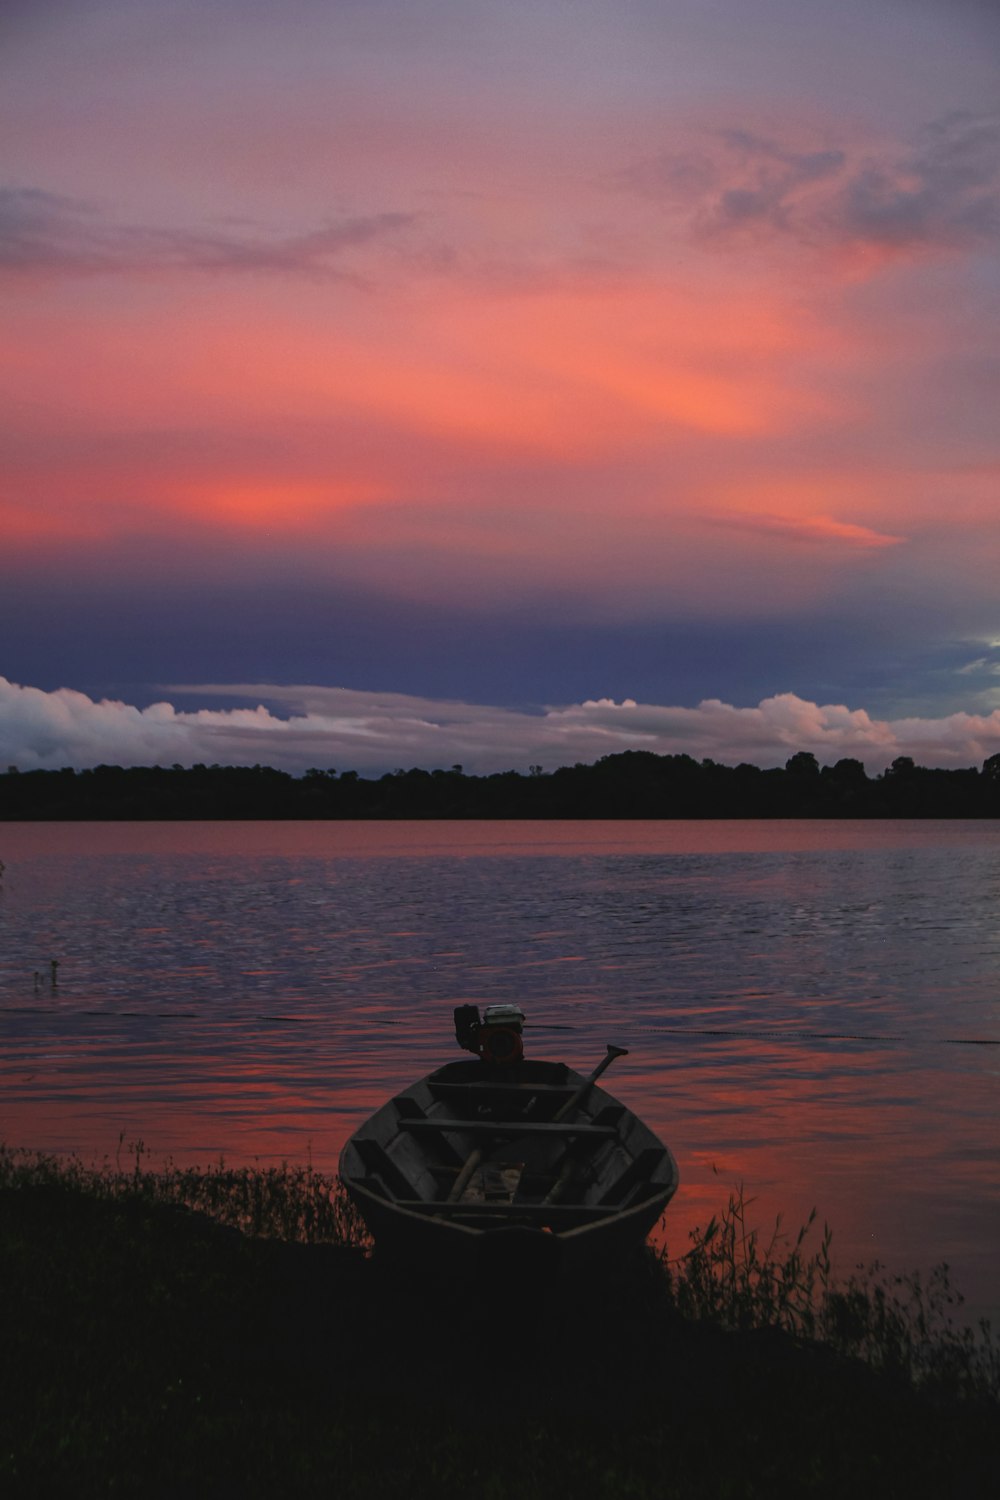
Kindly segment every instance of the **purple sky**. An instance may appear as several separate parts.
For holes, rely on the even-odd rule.
[[[0,19],[0,299],[6,331],[0,367],[0,762],[19,766],[229,760],[379,771],[414,764],[493,769],[590,759],[629,745],[773,765],[806,748],[826,762],[854,754],[878,771],[903,752],[930,764],[974,764],[1000,749],[1000,297],[1000,9],[986,0],[577,0],[453,0],[214,0],[7,3]]]

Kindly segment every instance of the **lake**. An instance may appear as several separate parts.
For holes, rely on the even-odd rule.
[[[833,1228],[834,1263],[842,1272],[874,1258],[903,1273],[947,1260],[972,1316],[1000,1313],[1000,826],[973,822],[326,823],[0,824],[0,1137],[6,1144],[124,1162],[133,1143],[179,1163],[300,1161],[332,1173],[346,1134],[392,1092],[458,1053],[451,1024],[455,1004],[518,1000],[528,1014],[527,1050],[590,1071],[612,1040],[631,1049],[604,1081],[670,1144],[681,1166],[681,1190],[667,1214],[667,1240],[674,1254],[742,1182],[755,1224],[768,1231],[778,1212],[793,1232],[815,1206]]]

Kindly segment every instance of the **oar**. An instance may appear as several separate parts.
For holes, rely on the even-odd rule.
[[[469,1154],[448,1194],[446,1202],[458,1202],[476,1169],[479,1165],[483,1154],[482,1148],[476,1148]]]
[[[615,1059],[628,1054],[628,1049],[609,1044],[607,1045],[607,1054],[601,1062],[553,1116],[553,1120],[557,1122],[577,1108],[598,1078],[611,1064]]]
[[[569,1114],[579,1106],[597,1079],[611,1064],[616,1058],[627,1054],[629,1050],[607,1043],[607,1055],[588,1077],[561,1107],[554,1117],[555,1122]],[[543,1201],[548,1204],[557,1202],[562,1196],[576,1171],[577,1162],[572,1153],[573,1149],[571,1144],[567,1149],[567,1154],[558,1177]]]

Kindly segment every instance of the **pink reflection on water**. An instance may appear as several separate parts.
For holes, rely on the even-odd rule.
[[[827,1005],[827,993],[794,991],[795,1003],[754,1036],[745,1017],[775,994],[746,983],[743,974],[716,986],[710,951],[711,1002],[693,1001],[669,970],[656,971],[654,999],[642,1015],[612,1005],[602,977],[634,966],[634,954],[609,945],[591,970],[581,927],[542,921],[519,943],[481,963],[473,923],[465,953],[444,932],[437,950],[422,952],[410,940],[421,935],[393,911],[382,925],[355,927],[333,907],[323,950],[314,943],[307,912],[299,925],[279,929],[296,952],[325,955],[291,998],[271,952],[252,948],[259,911],[227,903],[235,857],[249,866],[263,856],[319,860],[483,855],[722,854],[947,847],[1000,850],[1000,826],[949,824],[639,823],[3,825],[7,882],[16,897],[21,862],[48,861],[49,900],[62,923],[66,857],[197,855],[199,880],[210,881],[224,894],[209,911],[195,906],[186,917],[187,954],[164,945],[156,973],[175,1013],[160,1019],[141,1014],[141,988],[125,1002],[102,994],[103,975],[71,1015],[70,981],[45,997],[50,1014],[32,1019],[6,1043],[0,1068],[0,1139],[47,1150],[113,1158],[122,1136],[143,1141],[156,1158],[203,1164],[309,1160],[331,1173],[352,1128],[390,1095],[450,1057],[449,1004],[487,994],[432,993],[436,1011],[405,1004],[438,984],[434,967],[450,956],[468,965],[461,978],[471,988],[497,975],[515,990],[526,972],[552,1018],[572,1024],[531,1033],[533,1054],[561,1057],[586,1073],[603,1054],[604,1029],[634,1049],[605,1080],[673,1149],[682,1169],[664,1230],[673,1255],[687,1249],[688,1232],[724,1207],[730,1189],[742,1183],[751,1202],[750,1223],[766,1237],[780,1212],[795,1231],[815,1206],[833,1225],[835,1262],[842,1272],[877,1255],[901,1271],[947,1257],[957,1262],[958,1281],[976,1307],[990,1309],[997,1297],[995,1246],[1000,1240],[995,1053],[953,1052],[947,1072],[911,1023],[915,1044],[820,1042],[802,1036],[814,1004]],[[785,912],[801,891],[802,870],[773,863],[741,874],[742,889]],[[780,936],[771,922],[752,941],[769,949],[780,984],[801,980],[804,923]],[[859,918],[810,942],[815,963],[836,973]],[[232,1004],[222,981],[263,981],[262,999]],[[156,922],[156,901],[137,930],[143,955],[169,930]],[[112,903],[93,920],[109,931],[112,958],[117,940]],[[253,887],[259,893],[302,885],[298,874]],[[947,1035],[951,1022],[928,1011],[923,1026]],[[866,1029],[858,1001],[843,1029]],[[82,944],[90,948],[97,928],[84,924]],[[395,953],[382,952],[382,940],[400,941]],[[260,1010],[287,1018],[265,1025]],[[740,1036],[708,1035],[731,1026]]]
[[[688,1249],[690,1232],[721,1211],[730,1192],[742,1186],[748,1201],[748,1224],[767,1242],[778,1218],[792,1238],[815,1207],[821,1216],[808,1243],[818,1247],[823,1217],[834,1227],[833,1257],[838,1275],[877,1257],[896,1270],[924,1269],[946,1257],[958,1264],[958,1283],[976,1309],[996,1312],[997,1160],[988,1143],[995,1135],[995,1076],[988,1068],[969,1064],[963,1081],[963,1111],[954,1112],[953,1084],[910,1053],[868,1048],[833,1063],[827,1050],[746,1037],[690,1049],[690,1040],[630,1053],[603,1082],[672,1148],[681,1168],[681,1186],[659,1234],[674,1257]],[[180,1075],[155,1057],[122,1068],[114,1052],[81,1037],[32,1057],[30,1049],[1,1072],[0,1137],[63,1154],[77,1151],[81,1139],[95,1143],[95,1158],[113,1159],[120,1147],[141,1140],[156,1160],[204,1165],[221,1157],[233,1165],[310,1160],[317,1170],[334,1173],[344,1140],[384,1099],[450,1056],[446,1049],[396,1029],[392,1039],[374,1047],[365,1025],[318,1043],[305,1069],[300,1049],[279,1029],[246,1034],[243,1051],[221,1058],[209,1038],[200,1052],[194,1036]],[[557,1044],[540,1050],[588,1071],[593,1059],[569,1055]]]
[[[977,1311],[998,1314],[995,1249],[1000,1224],[996,1143],[996,1069],[984,1055],[966,1057],[961,1111],[955,1109],[954,1081],[908,1049],[861,1050],[835,1062],[824,1048],[782,1047],[748,1038],[718,1047],[716,1063],[689,1069],[648,1069],[618,1084],[622,1095],[671,1146],[680,1162],[682,1186],[657,1237],[675,1257],[689,1248],[689,1234],[719,1213],[730,1193],[742,1189],[750,1203],[746,1224],[767,1242],[781,1215],[781,1230],[793,1239],[815,1208],[819,1216],[807,1244],[818,1248],[824,1218],[833,1226],[833,1268],[840,1277],[876,1259],[903,1273],[948,1260],[958,1267],[957,1284]]]
[[[88,853],[99,856],[123,854],[231,856],[289,855],[295,857],[433,856],[540,855],[777,853],[893,849],[1000,847],[1000,826],[969,820],[814,820],[751,820],[605,820],[352,821],[64,823],[6,823],[2,826],[7,860],[79,852],[83,829]]]

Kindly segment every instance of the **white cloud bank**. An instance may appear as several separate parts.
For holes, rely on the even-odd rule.
[[[0,679],[0,768],[87,768],[101,763],[123,765],[266,764],[298,773],[312,765],[373,775],[400,767],[447,767],[460,762],[467,772],[483,773],[541,765],[547,770],[629,749],[707,757],[728,764],[782,765],[796,750],[812,751],[823,765],[848,756],[863,761],[871,774],[882,771],[899,755],[911,755],[918,764],[947,767],[977,765],[1000,749],[1000,709],[986,715],[956,713],[940,719],[875,720],[864,710],[809,702],[789,693],[766,698],[755,707],[740,708],[709,698],[691,709],[603,699],[533,711],[323,687],[285,687],[263,684],[180,686],[167,690],[177,694],[257,700],[258,706],[181,711],[165,700],[143,708],[113,700],[98,701],[71,689],[49,692]]]

